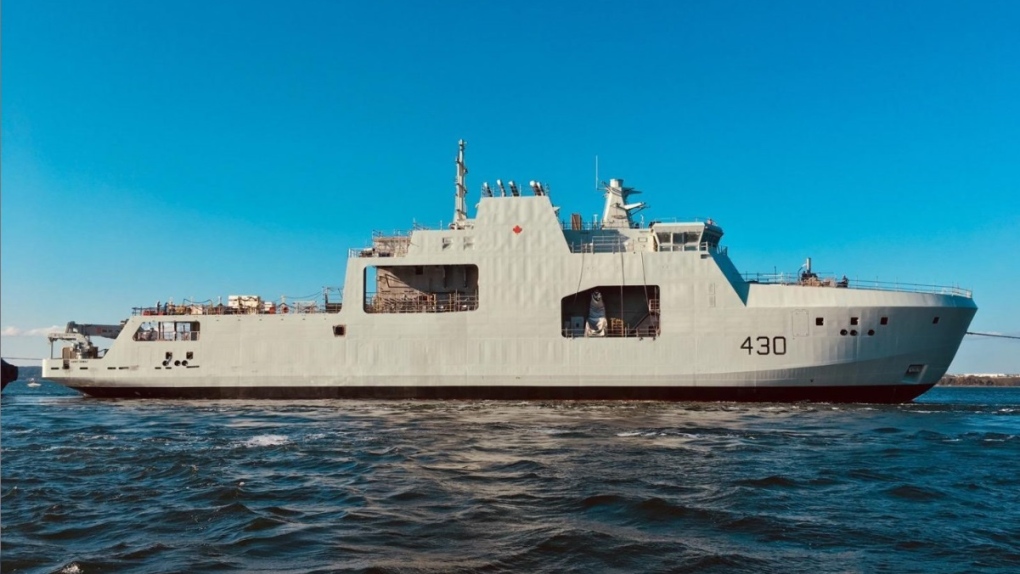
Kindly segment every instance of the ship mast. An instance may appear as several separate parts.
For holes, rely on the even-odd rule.
[[[611,179],[609,185],[603,187],[606,201],[602,220],[602,228],[631,228],[636,225],[631,216],[648,206],[643,202],[632,203],[628,204],[627,201],[631,195],[641,193],[632,187],[624,187],[622,179]]]
[[[457,171],[455,201],[455,209],[453,222],[450,227],[457,229],[462,229],[466,227],[467,217],[466,197],[467,193],[466,184],[466,175],[468,172],[464,162],[464,154],[466,143],[464,140],[459,140],[459,149],[456,161]]]

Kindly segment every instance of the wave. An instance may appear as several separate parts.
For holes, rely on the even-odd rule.
[[[241,446],[251,448],[287,445],[290,441],[289,437],[285,435],[271,434],[259,435],[251,438],[243,442]]]

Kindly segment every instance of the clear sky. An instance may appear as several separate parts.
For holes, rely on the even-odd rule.
[[[980,309],[971,330],[1020,335],[1020,1],[638,1],[203,1],[5,0],[2,6],[1,307],[4,357],[43,357],[49,350],[41,331],[68,321],[115,323],[134,306],[242,294],[302,296],[342,284],[347,249],[368,244],[372,229],[390,230],[451,220],[456,140],[468,140],[469,206],[476,202],[481,181],[541,179],[563,212],[600,213],[602,199],[593,191],[595,155],[603,178],[620,177],[645,192],[646,218],[711,217],[724,227],[731,257],[741,271],[796,271],[807,255],[818,270],[863,279],[957,285],[972,289]],[[1020,341],[967,338],[950,372],[1020,372]]]

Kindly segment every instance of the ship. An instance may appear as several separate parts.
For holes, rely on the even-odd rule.
[[[18,379],[18,370],[17,366],[10,364],[5,360],[0,359],[0,392],[10,383]]]
[[[68,323],[64,332],[50,334],[50,358],[43,360],[43,377],[95,397],[201,399],[365,399],[790,401],[909,403],[937,383],[948,369],[978,308],[969,289],[853,280],[816,273],[809,257],[796,273],[741,274],[729,258],[722,227],[711,219],[644,221],[645,202],[634,200],[639,191],[614,178],[600,185],[605,200],[601,217],[561,216],[545,182],[483,184],[473,215],[469,218],[464,141],[457,152],[453,219],[449,225],[373,235],[370,245],[349,250],[342,289],[326,288],[318,298],[307,300],[265,299],[255,295],[230,295],[226,301],[163,303],[133,309],[130,318],[111,324]],[[98,348],[96,338],[113,339],[109,348]]]

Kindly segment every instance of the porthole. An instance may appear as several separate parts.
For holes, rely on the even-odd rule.
[[[869,335],[867,336],[874,336],[875,332],[873,329],[869,329],[867,334]]]
[[[848,333],[849,332],[845,329],[843,329],[840,331],[840,335],[842,336],[846,336]]]
[[[858,334],[857,330],[851,330],[850,333],[851,336],[857,336]]]

